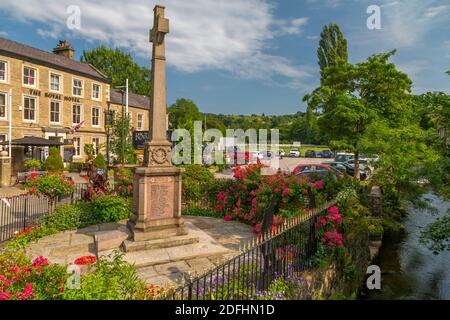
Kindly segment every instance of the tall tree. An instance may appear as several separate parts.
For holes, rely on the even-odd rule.
[[[359,178],[359,167],[360,141],[369,125],[376,120],[384,120],[394,127],[404,124],[406,118],[411,117],[412,104],[410,94],[412,83],[407,75],[397,70],[394,64],[388,62],[389,58],[396,52],[392,52],[371,56],[367,61],[354,65],[344,61],[339,61],[336,65],[328,67],[324,70],[324,78],[321,86],[316,89],[310,94],[305,95],[304,100],[308,102],[308,108],[320,113],[317,121],[321,134],[326,135],[330,140],[330,147],[336,150],[346,150],[355,153],[355,175]]]
[[[150,96],[151,69],[138,65],[133,59],[130,54],[118,49],[114,50],[103,46],[101,46],[89,51],[83,51],[81,61],[92,65],[111,79],[113,87],[124,86],[127,78],[129,81],[129,90],[134,93],[143,95]]]
[[[194,121],[201,121],[204,119],[196,104],[191,100],[182,98],[176,100],[176,103],[171,105],[167,110],[169,115],[170,128],[175,129],[180,128],[192,131],[194,127]]]
[[[122,115],[117,115],[114,119],[112,126],[110,147],[113,154],[117,163],[131,164],[135,164],[137,160],[132,142],[132,128],[129,116],[126,116],[122,119]]]
[[[342,32],[337,24],[330,24],[324,26],[322,33],[321,31],[319,46],[317,53],[318,57],[318,61],[320,68],[321,78],[322,82],[324,78],[324,73],[326,68],[331,66],[335,66],[339,61],[348,62],[347,41],[344,37]]]

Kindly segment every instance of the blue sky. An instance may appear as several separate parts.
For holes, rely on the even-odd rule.
[[[349,42],[349,53],[351,62],[358,62],[375,53],[398,49],[393,61],[414,80],[414,93],[436,90],[450,92],[450,77],[443,72],[450,69],[450,0],[199,0],[160,0],[166,7],[166,14],[171,23],[171,31],[167,38],[168,72],[167,87],[169,104],[181,97],[195,100],[201,111],[230,114],[285,114],[305,110],[302,96],[318,85],[319,75],[316,53],[320,33],[323,25],[334,22],[339,24]],[[54,47],[59,39],[68,39],[76,48],[77,60],[83,49],[90,49],[101,44],[111,47],[120,47],[131,53],[140,64],[150,66],[150,55],[151,45],[148,41],[148,31],[152,25],[152,11],[155,1],[143,0],[39,0],[0,0],[0,36],[28,44],[49,51]],[[366,12],[369,5],[378,5],[381,9],[381,30],[369,30],[365,23],[370,14]],[[68,17],[67,8],[71,5],[77,5],[81,11],[81,29],[71,30],[65,25]]]

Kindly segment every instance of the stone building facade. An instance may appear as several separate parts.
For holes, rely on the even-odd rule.
[[[84,145],[92,143],[97,152],[106,152],[98,147],[106,143],[105,121],[108,110],[122,111],[122,94],[112,88],[110,79],[90,65],[74,60],[74,48],[66,41],[60,41],[52,53],[40,50],[8,39],[0,38],[0,142],[31,136],[55,140],[65,143],[65,148],[73,146],[73,162],[81,162],[85,161]],[[129,93],[129,113],[134,129],[142,131],[148,130],[149,98]],[[36,148],[12,147],[13,172],[22,171],[24,161],[30,158],[43,159],[48,152],[48,147]],[[11,109],[12,134],[9,138],[9,113]],[[63,147],[60,152],[63,156]]]

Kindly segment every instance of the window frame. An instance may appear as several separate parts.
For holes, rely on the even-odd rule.
[[[4,117],[0,116],[0,119],[3,120],[8,120],[9,98],[9,94],[6,92],[0,91],[0,95],[4,95],[5,97],[5,115]]]
[[[8,141],[8,133],[4,132],[0,132],[0,136],[4,136],[3,135],[5,136],[5,140],[3,141]],[[0,142],[2,142],[1,139]]]
[[[61,124],[62,114],[63,109],[62,106],[62,101],[54,99],[50,99],[49,104],[49,123],[52,124]],[[51,106],[52,108],[52,103],[58,103],[59,105],[58,116],[59,120],[58,122],[52,121],[52,111]]]
[[[49,91],[51,92],[58,93],[62,93],[63,91],[63,75],[58,73],[53,72],[49,72]],[[52,75],[60,77],[59,78],[59,90],[56,90],[52,89]]]
[[[137,113],[137,130],[142,130],[140,131],[144,130],[144,114],[142,113]],[[141,125],[139,125],[140,123],[139,118],[142,117],[141,121]]]
[[[98,101],[102,101],[102,88],[101,84],[94,82],[92,82],[91,87],[91,96],[92,100]],[[94,97],[94,86],[98,86],[99,88],[99,96],[98,98]]]
[[[73,157],[76,158],[82,158],[83,156],[83,141],[82,136],[75,136],[73,137],[74,145],[74,153]],[[76,138],[77,140],[78,138],[80,142],[78,146],[78,143],[77,145],[79,148],[79,154],[76,154],[77,148],[75,145]]]
[[[22,72],[22,86],[29,88],[38,88],[38,69],[34,67],[26,65],[23,65]],[[25,77],[25,69],[27,69],[34,70],[35,72],[34,80],[34,84],[32,85],[24,83]]]
[[[100,148],[100,137],[98,136],[93,136],[92,139],[92,143],[94,151],[94,155],[97,156],[99,154]],[[94,140],[98,140],[98,144],[96,144],[95,145]]]
[[[38,107],[39,103],[38,98],[37,96],[27,95],[23,95],[22,102],[23,100],[22,112],[22,116],[23,122],[28,123],[36,123],[38,118]],[[25,108],[26,110],[25,103],[25,99],[28,99],[26,98],[32,99],[35,101],[34,110],[34,120],[25,119]]]
[[[73,77],[72,78],[72,96],[77,97],[85,98],[84,97],[84,92],[85,86],[84,81],[85,80]],[[75,88],[80,88],[80,87],[75,87],[75,81],[80,81],[81,84],[81,94],[79,95],[75,94],[74,91]]]
[[[71,114],[72,120],[72,125],[77,125],[81,123],[82,123],[83,119],[83,105],[80,103],[72,103]],[[74,119],[74,106],[79,106],[80,108],[79,118],[79,122],[78,123],[73,121]]]
[[[5,79],[0,79],[0,83],[8,83],[9,81],[9,62],[4,60],[0,60],[0,63],[3,63],[5,66],[4,75]]]
[[[97,106],[92,106],[91,111],[91,126],[97,128],[101,127],[101,108]],[[98,118],[98,124],[95,125],[93,119],[94,121],[94,113],[93,115],[94,110],[98,110],[97,120]]]
[[[133,112],[129,110],[126,116],[128,117],[130,126],[132,128],[134,127],[133,122]]]

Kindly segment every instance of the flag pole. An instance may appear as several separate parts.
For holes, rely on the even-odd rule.
[[[9,158],[12,158],[12,136],[12,88],[10,88],[9,93],[9,135],[8,133],[9,139],[9,146],[8,144],[9,149],[8,152]]]

